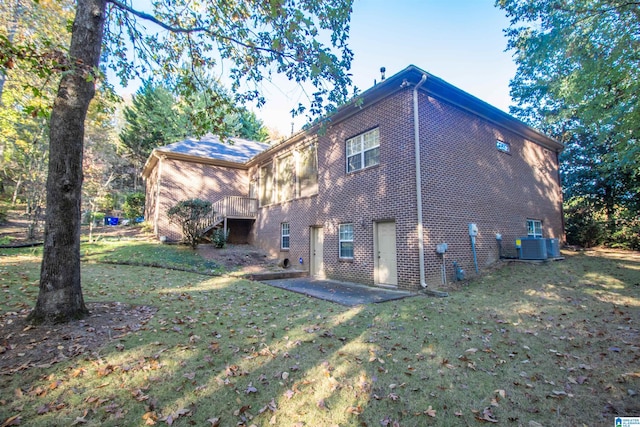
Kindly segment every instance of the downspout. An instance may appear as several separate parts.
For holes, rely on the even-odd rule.
[[[561,227],[559,238],[563,244],[566,244],[566,234],[564,212],[564,195],[562,189],[563,184],[562,181],[562,177],[560,167],[559,151],[556,151],[556,164],[557,170],[559,191],[560,203]]]
[[[449,295],[445,292],[432,290],[427,290],[427,286],[425,275],[425,251],[424,247],[423,222],[422,193],[421,167],[420,144],[419,133],[420,135],[419,124],[419,114],[418,89],[427,81],[427,74],[423,74],[421,80],[413,89],[414,135],[415,165],[416,189],[417,211],[417,230],[418,238],[419,260],[420,283],[424,291],[434,296],[445,297]]]
[[[158,237],[159,228],[158,227],[159,214],[160,204],[160,197],[161,193],[160,191],[161,187],[162,165],[164,156],[158,156],[158,168],[156,184],[156,203],[154,215],[154,234]]]
[[[423,74],[419,83],[414,87],[413,94],[414,131],[414,141],[415,159],[416,165],[415,169],[416,187],[417,211],[417,225],[419,256],[419,261],[420,283],[423,288],[427,287],[425,276],[425,264],[424,259],[425,253],[424,248],[422,196],[421,169],[420,147],[419,134],[419,114],[418,89],[427,81],[427,75]]]

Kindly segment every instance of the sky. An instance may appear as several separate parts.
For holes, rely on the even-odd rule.
[[[380,81],[380,67],[384,66],[388,77],[413,64],[506,112],[511,102],[509,94],[509,81],[515,74],[516,69],[511,52],[505,52],[507,40],[502,31],[510,24],[503,11],[494,6],[494,0],[354,0],[349,45],[354,54],[351,73],[354,84],[361,92],[373,86],[375,80]],[[295,132],[306,122],[303,117],[292,119],[290,111],[300,101],[305,102],[304,94],[291,83],[283,79],[276,84],[263,86],[268,103],[261,109],[254,111],[267,127],[276,128],[284,135],[290,135],[293,121]]]

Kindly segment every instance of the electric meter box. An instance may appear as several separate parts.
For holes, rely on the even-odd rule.
[[[473,223],[469,223],[469,236],[474,237],[478,235],[478,229],[477,224]]]
[[[436,253],[441,254],[445,254],[448,248],[448,247],[447,243],[436,244]]]

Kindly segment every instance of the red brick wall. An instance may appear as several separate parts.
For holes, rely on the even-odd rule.
[[[505,250],[514,247],[515,238],[527,234],[526,222],[528,218],[542,220],[544,237],[562,237],[561,194],[557,171],[558,167],[556,154],[515,134],[471,114],[422,94],[420,98],[421,146],[426,265],[427,275],[431,283],[439,284],[442,258],[434,252],[436,244],[444,242],[448,243],[447,268],[451,273],[451,262],[455,260],[466,270],[468,276],[475,273],[468,224],[476,222],[479,232],[476,240],[478,265],[481,270],[498,259],[496,233],[501,233]],[[497,138],[510,144],[510,154],[504,153],[496,149]]]
[[[183,200],[194,198],[215,202],[226,196],[236,195],[248,197],[248,176],[246,170],[223,167],[166,158],[159,160],[153,173],[160,173],[160,190],[158,207],[157,236],[165,236],[172,241],[178,241],[182,239],[182,235],[179,225],[170,222],[166,213],[168,209]],[[153,179],[148,179],[148,187],[153,184]]]
[[[374,221],[395,220],[397,236],[398,266],[405,272],[417,270],[417,245],[410,239],[415,227],[415,178],[413,172],[413,135],[411,98],[404,92],[390,97],[382,103],[367,107],[350,119],[331,126],[324,135],[318,136],[319,191],[317,196],[261,207],[253,235],[254,243],[282,258],[287,256],[295,266],[301,256],[304,260],[303,268],[308,268],[309,256],[309,226],[322,226],[324,233],[324,264],[327,277],[339,280],[373,284],[374,260],[373,251]],[[346,175],[345,140],[376,127],[380,130],[380,165]],[[354,259],[350,261],[338,260],[338,228],[340,223],[354,223]],[[281,222],[290,222],[290,250],[282,253],[279,248]],[[402,278],[400,286],[407,287],[406,273],[399,274]],[[257,166],[250,171],[251,176],[259,174]]]
[[[318,136],[319,195],[262,207],[252,234],[252,242],[281,258],[288,257],[295,266],[303,258],[302,268],[309,268],[309,226],[324,226],[324,271],[328,278],[374,284],[374,222],[388,220],[395,220],[399,287],[409,289],[419,288],[419,263],[416,224],[415,163],[414,156],[412,90],[408,88],[372,106],[363,105],[360,112],[346,120],[331,126],[324,135]],[[423,208],[427,283],[431,286],[440,285],[442,258],[435,253],[435,244],[446,242],[450,246],[446,258],[448,276],[452,275],[451,262],[456,259],[469,275],[475,273],[467,224],[473,222],[478,224],[477,255],[480,270],[498,259],[495,234],[501,232],[505,246],[512,245],[516,236],[526,235],[526,218],[543,220],[544,237],[562,237],[561,198],[555,154],[483,119],[420,93],[420,108]],[[345,140],[378,126],[380,134],[380,165],[349,174],[345,172]],[[338,259],[338,225],[347,222],[354,223],[354,261],[343,261]],[[290,250],[280,251],[280,225],[283,221],[290,224]],[[495,148],[496,138],[511,144],[511,154],[504,154]],[[250,176],[259,176],[259,164],[250,170]]]

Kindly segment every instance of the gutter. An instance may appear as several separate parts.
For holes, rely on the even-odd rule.
[[[441,297],[447,297],[449,293],[428,289],[425,276],[425,252],[424,245],[422,195],[421,164],[420,147],[419,111],[418,94],[418,90],[427,80],[427,74],[423,73],[420,81],[413,89],[414,136],[415,164],[416,190],[417,212],[417,230],[419,253],[420,284],[425,292],[431,295]]]

